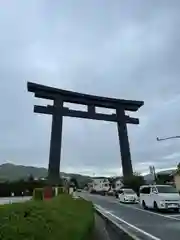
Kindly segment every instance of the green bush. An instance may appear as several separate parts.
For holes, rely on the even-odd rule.
[[[34,188],[33,195],[33,199],[36,200],[43,200],[43,188],[36,188],[35,190]]]
[[[94,223],[93,210],[92,204],[90,202],[80,199],[72,199],[70,195],[62,194],[48,201],[31,201],[24,203],[15,203],[7,205],[0,205],[0,240],[47,240],[51,239],[56,240],[85,240],[90,238],[91,231]]]
[[[139,194],[139,190],[140,186],[144,185],[145,183],[143,176],[139,175],[135,173],[135,174],[127,178],[123,178],[123,181],[124,187],[132,188],[137,194]]]
[[[58,195],[64,193],[64,188],[62,187],[58,187]]]
[[[33,199],[36,200],[43,200],[44,198],[44,196],[45,188],[35,188],[33,192]],[[58,187],[58,195],[64,193],[64,188],[62,187]],[[57,187],[53,187],[52,190],[52,196],[55,197],[56,193],[56,192],[55,188]]]
[[[55,197],[55,192],[56,194],[55,188],[54,186],[52,189],[52,196]]]

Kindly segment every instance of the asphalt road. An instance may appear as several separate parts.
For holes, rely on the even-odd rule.
[[[12,203],[19,202],[23,202],[27,201],[31,199],[31,197],[6,197],[8,198],[3,197],[5,198],[0,198],[0,205]]]
[[[165,213],[158,213],[153,211],[147,210],[142,209],[138,204],[127,204],[119,203],[119,201],[113,197],[102,196],[85,193],[81,193],[81,196],[88,200],[92,201],[95,205],[98,208],[118,224],[127,229],[132,235],[136,236],[136,239],[149,240],[180,240],[180,213],[167,212]]]

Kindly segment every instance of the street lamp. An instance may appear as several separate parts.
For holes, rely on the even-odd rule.
[[[180,138],[180,136],[170,136],[172,137],[160,138],[157,137],[156,140],[159,141],[167,140],[172,139]]]

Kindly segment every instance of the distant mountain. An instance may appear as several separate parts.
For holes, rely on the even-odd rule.
[[[39,178],[43,177],[42,178],[47,176],[47,169],[45,168],[38,168],[30,166],[16,165],[8,163],[0,165],[0,179],[2,180],[6,180],[13,181],[15,180],[28,178],[31,175],[33,175],[33,177]]]
[[[15,181],[21,179],[26,179],[31,175],[35,178],[46,178],[48,172],[46,168],[40,168],[36,167],[19,165],[15,165],[10,163],[8,163],[0,165],[0,181]],[[66,173],[62,172],[61,175],[61,176],[66,177],[72,177],[76,178],[79,184],[82,185],[83,185],[91,181],[91,177],[87,176],[79,175],[81,174]]]

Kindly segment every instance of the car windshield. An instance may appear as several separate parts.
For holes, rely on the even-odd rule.
[[[131,189],[125,189],[123,190],[125,194],[134,194],[135,192]]]
[[[161,193],[178,193],[176,189],[177,188],[175,188],[171,186],[157,186],[158,192]]]

